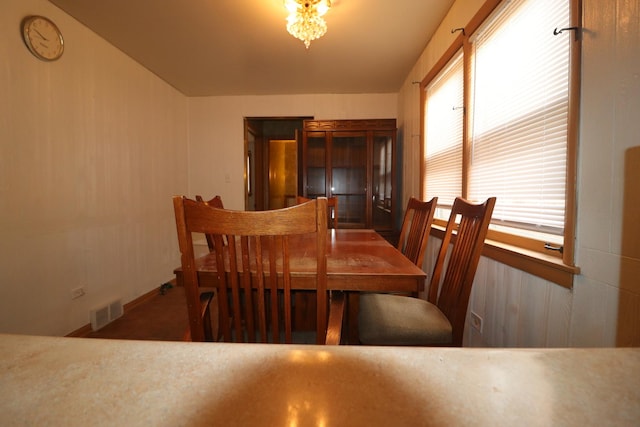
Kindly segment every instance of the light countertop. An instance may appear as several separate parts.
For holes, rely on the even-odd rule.
[[[396,426],[404,425],[481,426],[539,426],[640,425],[640,349],[466,349],[345,346],[337,347],[281,345],[196,343],[106,340],[94,339],[0,335],[0,425],[131,426],[263,425],[268,426]]]

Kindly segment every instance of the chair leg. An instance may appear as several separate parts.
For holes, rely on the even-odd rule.
[[[348,292],[347,295],[348,298],[347,302],[348,320],[347,318],[348,326],[347,324],[348,343],[351,345],[355,345],[360,344],[359,338],[358,325],[359,297],[359,292]]]
[[[217,297],[217,291],[205,292],[201,294],[202,316],[203,325],[205,341],[210,342],[216,341],[218,330],[218,320]],[[213,319],[216,323],[211,323]]]
[[[329,307],[329,314],[325,344],[330,345],[338,345],[341,343],[342,329],[344,318],[344,314],[346,303],[344,292],[336,291],[331,291]]]

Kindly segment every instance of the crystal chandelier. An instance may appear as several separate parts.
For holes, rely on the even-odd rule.
[[[303,41],[308,50],[310,42],[323,36],[327,30],[327,26],[325,21],[322,17],[329,9],[331,5],[331,0],[284,0],[285,6],[289,12],[287,19],[287,31],[295,37]]]

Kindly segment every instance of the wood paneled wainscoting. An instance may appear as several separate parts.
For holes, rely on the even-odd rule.
[[[481,257],[471,294],[463,342],[463,346],[476,347],[570,347],[569,335],[571,315],[572,290],[511,267],[486,257]],[[440,241],[432,236],[428,244],[425,260],[424,271],[428,272],[432,271]],[[482,320],[480,324],[470,322],[473,313]]]

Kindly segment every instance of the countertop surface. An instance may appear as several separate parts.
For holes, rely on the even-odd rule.
[[[396,426],[404,425],[473,426],[607,426],[640,425],[640,349],[468,349],[341,346],[188,343],[0,335],[0,425],[185,426],[211,425],[274,426]]]

